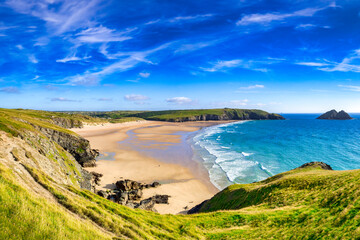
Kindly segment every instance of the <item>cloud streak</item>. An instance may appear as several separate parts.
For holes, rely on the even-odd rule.
[[[336,6],[335,2],[329,5],[329,6],[321,8],[307,8],[296,11],[289,13],[271,13],[259,14],[257,13],[243,16],[236,24],[238,26],[245,26],[255,24],[266,25],[275,22],[283,21],[290,18],[301,17],[311,17],[317,13],[318,12],[326,9],[330,7],[336,7]]]
[[[131,94],[129,95],[125,95],[124,98],[126,101],[140,102],[138,101],[146,101],[150,99],[149,97],[143,95],[137,94]]]
[[[253,71],[268,72],[267,68],[263,67],[263,65],[267,65],[272,64],[277,62],[279,61],[270,60],[264,61],[248,60],[238,59],[234,59],[232,60],[218,60],[217,62],[209,63],[212,65],[209,67],[200,67],[201,70],[207,72],[225,72],[230,69],[235,68],[239,68],[248,69]]]
[[[58,97],[54,98],[49,99],[53,102],[80,102],[79,100],[75,100],[61,97]]]
[[[169,103],[177,104],[181,105],[193,103],[193,100],[187,97],[172,97],[174,98],[170,98],[166,99],[166,102]]]
[[[360,92],[360,86],[348,85],[339,85],[337,86],[345,90],[357,92]]]
[[[312,67],[314,67],[318,70],[328,72],[354,72],[359,73],[360,71],[360,65],[358,64],[357,63],[360,58],[360,49],[357,49],[352,51],[350,55],[344,58],[341,62],[337,62],[325,60],[320,61],[308,62],[298,62],[294,64]]]
[[[238,89],[245,90],[249,90],[261,88],[265,88],[265,86],[263,85],[255,84],[257,85],[252,85],[245,87],[241,87]]]
[[[20,90],[16,87],[2,87],[4,88],[0,88],[0,92],[2,92],[10,94],[19,94],[20,92]]]
[[[65,0],[60,2],[56,1],[42,0],[33,1],[27,0],[8,0],[4,2],[7,6],[20,13],[30,15],[38,18],[46,22],[49,28],[51,28],[54,34],[58,35],[69,31],[73,31],[79,28],[91,25],[93,24],[92,18],[98,9],[98,6],[101,0],[77,0],[79,1]]]
[[[133,68],[141,63],[155,64],[147,58],[154,53],[167,48],[171,44],[167,43],[153,49],[135,52],[121,52],[113,54],[109,54],[108,52],[104,52],[105,55],[111,59],[118,58],[122,57],[122,59],[108,65],[104,67],[100,70],[96,70],[91,72],[88,71],[83,74],[73,76],[69,78],[69,84],[74,85],[93,86],[98,84],[102,79],[104,77],[113,73],[126,71]]]

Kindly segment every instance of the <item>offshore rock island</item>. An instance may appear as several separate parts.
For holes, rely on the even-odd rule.
[[[331,120],[349,120],[353,119],[349,114],[342,110],[339,112],[336,111],[336,110],[332,110],[323,114],[316,119]]]

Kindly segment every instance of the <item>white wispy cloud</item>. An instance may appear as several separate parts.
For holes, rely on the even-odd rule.
[[[148,78],[151,74],[148,72],[141,72],[140,71],[139,76],[143,78]]]
[[[62,59],[57,59],[56,62],[64,63],[71,62],[80,61],[85,60],[90,58],[92,57],[86,56],[81,58],[74,55],[70,56],[68,56]]]
[[[79,100],[75,100],[62,97],[58,97],[54,98],[49,99],[54,102],[79,102]]]
[[[22,50],[25,48],[20,44],[19,44],[15,46],[17,49]]]
[[[80,85],[91,86],[96,85],[100,82],[103,77],[111,74],[115,72],[121,72],[126,71],[135,67],[140,63],[155,64],[147,58],[150,56],[150,55],[166,48],[171,44],[167,43],[153,49],[135,52],[121,52],[113,54],[109,54],[108,52],[102,52],[110,59],[122,57],[121,59],[117,61],[106,66],[99,70],[97,67],[93,72],[87,71],[83,74],[79,74],[74,76],[69,77],[69,85]]]
[[[218,60],[217,62],[209,63],[213,66],[209,67],[200,67],[200,69],[206,72],[212,72],[225,71],[232,68],[242,68],[251,70],[255,71],[266,72],[268,71],[268,69],[260,66],[259,65],[271,64],[275,62],[273,61],[259,61],[249,60],[235,59],[233,60]]]
[[[32,55],[32,54],[28,56],[29,63],[30,62],[36,64],[39,62],[37,58],[36,59],[35,55]]]
[[[99,98],[98,101],[113,101],[113,99],[111,98]]]
[[[259,14],[257,13],[243,16],[239,21],[237,21],[236,25],[241,26],[249,25],[254,24],[258,24],[265,25],[275,21],[283,21],[290,18],[301,17],[311,17],[317,13],[318,12],[326,9],[330,7],[336,7],[336,3],[333,3],[325,7],[317,8],[307,8],[296,11],[289,13],[271,13]]]
[[[265,86],[263,85],[255,84],[257,85],[252,85],[244,87],[240,87],[239,89],[244,90],[248,90],[261,88],[265,88]]]
[[[195,43],[183,44],[178,47],[174,52],[175,53],[186,53],[194,51],[207,47],[212,46],[220,42],[220,40],[216,40],[214,41],[208,41]]]
[[[149,100],[150,98],[147,96],[142,95],[138,94],[128,94],[130,95],[125,95],[124,98],[126,101],[141,102]]]
[[[358,64],[360,57],[360,49],[356,49],[356,50],[351,51],[351,53],[340,62],[329,61],[324,59],[320,61],[308,62],[299,62],[295,63],[295,64],[307,66],[311,67],[315,67],[317,70],[329,72],[333,72],[337,71],[342,72],[360,72],[360,65]]]
[[[215,15],[210,13],[208,14],[201,14],[195,15],[179,16],[175,17],[166,19],[157,19],[146,22],[145,25],[149,25],[163,23],[168,23],[173,24],[185,22],[190,22],[203,21],[214,16]]]
[[[338,87],[343,88],[345,90],[351,91],[360,92],[360,86],[348,85],[338,85]]]
[[[172,97],[174,98],[170,98],[166,99],[166,102],[171,103],[183,105],[184,104],[188,104],[193,103],[193,100],[187,97]]]
[[[76,39],[81,42],[86,43],[99,43],[116,42],[120,42],[132,39],[132,37],[127,35],[131,32],[136,30],[138,28],[133,28],[120,32],[117,31],[103,26],[99,26],[97,27],[91,27],[84,30],[76,34],[77,38]]]
[[[175,17],[167,20],[168,22],[173,23],[184,21],[201,21],[214,16],[214,14],[201,14],[197,15],[183,16],[181,16]]]
[[[300,65],[314,67],[322,67],[330,65],[328,63],[320,62],[298,62],[294,64]]]
[[[328,26],[321,26],[313,24],[298,24],[295,28],[299,30],[307,30],[315,28],[319,28],[328,29],[332,27]]]
[[[17,12],[30,15],[36,17],[45,21],[55,34],[61,34],[68,31],[73,31],[77,29],[91,25],[93,25],[92,19],[99,7],[100,0],[79,0],[75,1],[71,0],[56,1],[50,0],[39,0],[35,1],[25,0],[6,0],[5,4]]]
[[[0,92],[2,92],[12,94],[16,94],[20,93],[20,90],[16,87],[9,86],[11,87],[6,87],[0,88]]]

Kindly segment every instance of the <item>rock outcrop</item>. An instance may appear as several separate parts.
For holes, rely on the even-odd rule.
[[[343,111],[337,112],[336,110],[332,110],[323,114],[316,119],[334,120],[348,120],[353,119],[349,114],[342,110]]]
[[[34,128],[38,130],[46,136],[50,140],[55,142],[71,154],[77,161],[81,166],[86,167],[92,167],[96,166],[96,162],[95,158],[99,155],[99,150],[91,149],[89,141],[79,136],[65,132],[60,131],[49,128],[42,127],[37,125],[33,125]]]
[[[70,118],[52,117],[51,121],[52,123],[61,127],[69,129],[70,128],[81,128],[83,127],[83,123],[79,120]]]
[[[323,162],[308,162],[310,163],[306,163],[295,169],[300,169],[310,167],[320,167],[321,169],[328,170],[333,170],[331,166]]]
[[[151,184],[145,184],[134,181],[128,179],[116,181],[116,189],[107,191],[101,190],[97,192],[98,195],[108,199],[119,204],[133,208],[135,208],[152,211],[156,212],[155,207],[154,209],[155,204],[168,204],[169,195],[156,195],[152,197],[145,199],[141,200],[143,194],[142,190],[148,188],[152,188],[160,186],[160,183],[154,182]]]

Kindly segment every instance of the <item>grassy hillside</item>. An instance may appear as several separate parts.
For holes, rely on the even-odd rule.
[[[17,185],[9,170],[5,170],[1,166],[1,173],[0,190],[2,188],[0,212],[6,212],[5,217],[0,219],[0,234],[5,228],[8,235],[18,240],[21,236],[30,236],[26,239],[36,239],[40,236],[47,236],[47,239],[58,239],[62,236],[71,236],[75,239],[108,239],[112,234],[105,235],[89,223],[92,223],[122,239],[275,239],[356,239],[360,237],[359,226],[360,222],[359,215],[360,203],[359,198],[360,170],[348,171],[334,171],[324,170],[314,167],[292,171],[277,175],[259,183],[231,186],[217,195],[209,203],[211,207],[205,211],[213,211],[221,209],[232,209],[232,211],[220,211],[188,215],[161,215],[156,213],[130,209],[107,200],[88,191],[68,186],[58,185],[47,176],[35,169],[27,168],[31,175],[55,197],[60,205],[49,204],[45,208],[33,207],[46,203],[46,199],[35,199],[24,189]],[[41,223],[48,227],[38,228],[35,233],[29,234],[32,229],[25,224],[38,225],[39,221],[33,219],[41,219]],[[85,220],[73,226],[74,216],[65,212],[63,207]],[[29,207],[24,213],[23,208],[9,207],[17,203]],[[30,215],[20,220],[16,217],[23,214]],[[4,191],[11,192],[4,195]],[[92,234],[97,234],[92,237],[88,238]],[[10,197],[5,196],[10,193]]]
[[[79,127],[83,123],[100,123],[105,122],[103,119],[95,118],[89,116],[77,114],[70,114],[57,112],[39,111],[35,110],[13,109],[0,109],[0,130],[4,131],[11,134],[15,136],[19,135],[20,132],[27,130],[36,131],[32,125],[36,125],[73,134],[74,133],[58,126],[54,122],[60,119],[71,122],[75,127]]]

